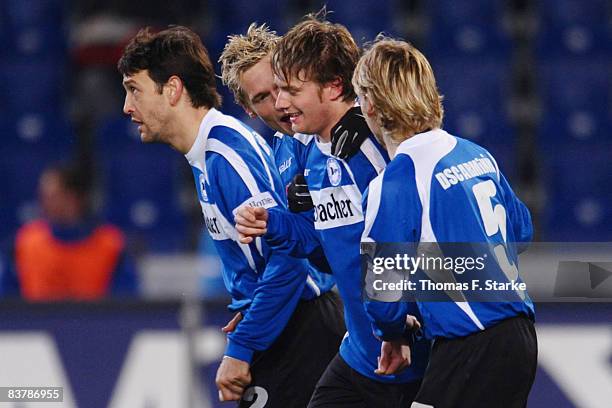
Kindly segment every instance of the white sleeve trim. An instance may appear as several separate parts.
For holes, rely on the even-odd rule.
[[[367,207],[365,215],[365,222],[364,229],[361,240],[363,242],[374,242],[370,235],[373,225],[377,218],[381,200],[383,177],[384,179],[384,169],[383,172],[371,181],[369,185],[368,192]]]
[[[387,163],[380,151],[376,147],[373,141],[369,138],[364,141],[360,147],[361,151],[376,170],[377,174],[380,174],[386,167]]]

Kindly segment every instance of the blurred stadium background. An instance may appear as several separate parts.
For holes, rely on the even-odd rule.
[[[216,393],[212,379],[224,342],[216,328],[230,316],[220,307],[224,294],[214,250],[202,233],[202,220],[190,170],[183,157],[165,146],[141,145],[136,129],[122,113],[123,89],[115,66],[125,44],[145,24],[162,29],[169,24],[189,25],[200,34],[214,62],[218,59],[228,34],[243,33],[252,21],[265,22],[282,34],[306,13],[320,9],[323,0],[182,0],[168,1],[73,0],[0,0],[0,259],[10,262],[13,237],[19,226],[38,216],[37,187],[41,169],[60,159],[74,157],[87,164],[86,168],[95,185],[96,208],[100,217],[121,227],[128,237],[128,249],[138,262],[141,292],[140,300],[87,304],[29,305],[7,298],[0,298],[0,385],[63,385],[66,390],[64,407],[156,407],[215,406]],[[432,62],[445,102],[445,128],[456,135],[472,139],[490,150],[534,215],[537,240],[549,242],[612,242],[612,102],[612,2],[608,0],[327,0],[330,20],[345,24],[361,44],[382,31],[412,41]],[[542,305],[540,317],[540,368],[530,407],[612,407],[612,330],[609,304]],[[219,82],[224,99],[223,111],[241,118],[263,133],[269,130],[247,117]]]

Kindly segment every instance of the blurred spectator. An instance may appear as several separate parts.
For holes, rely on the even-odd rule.
[[[124,235],[117,227],[97,221],[91,210],[91,178],[88,172],[78,166],[70,164],[58,164],[44,170],[39,181],[39,199],[43,217],[22,226],[16,234],[12,259],[2,275],[2,292],[8,296],[20,294],[24,299],[32,301],[73,300],[97,300],[109,295],[128,295],[137,293],[137,279],[133,261],[126,255]]]

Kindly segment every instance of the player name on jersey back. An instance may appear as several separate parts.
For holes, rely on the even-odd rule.
[[[490,159],[481,154],[479,158],[475,158],[469,161],[453,166],[448,167],[439,172],[436,173],[435,176],[442,188],[445,190],[461,182],[489,173],[497,173],[497,169]]]

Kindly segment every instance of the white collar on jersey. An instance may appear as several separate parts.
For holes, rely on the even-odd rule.
[[[435,128],[435,129],[421,133],[417,134],[406,140],[401,143],[398,147],[396,152],[399,153],[408,149],[421,145],[433,142],[441,137],[450,136],[447,132],[439,128]]]
[[[198,134],[194,143],[190,150],[184,155],[190,163],[194,161],[202,158],[202,154],[205,150],[206,142],[210,128],[223,116],[223,113],[212,107],[206,114],[202,120],[198,132]]]
[[[321,152],[329,156],[331,156],[331,142],[324,142],[320,141],[320,139],[318,135],[315,136],[315,141],[317,146]]]

